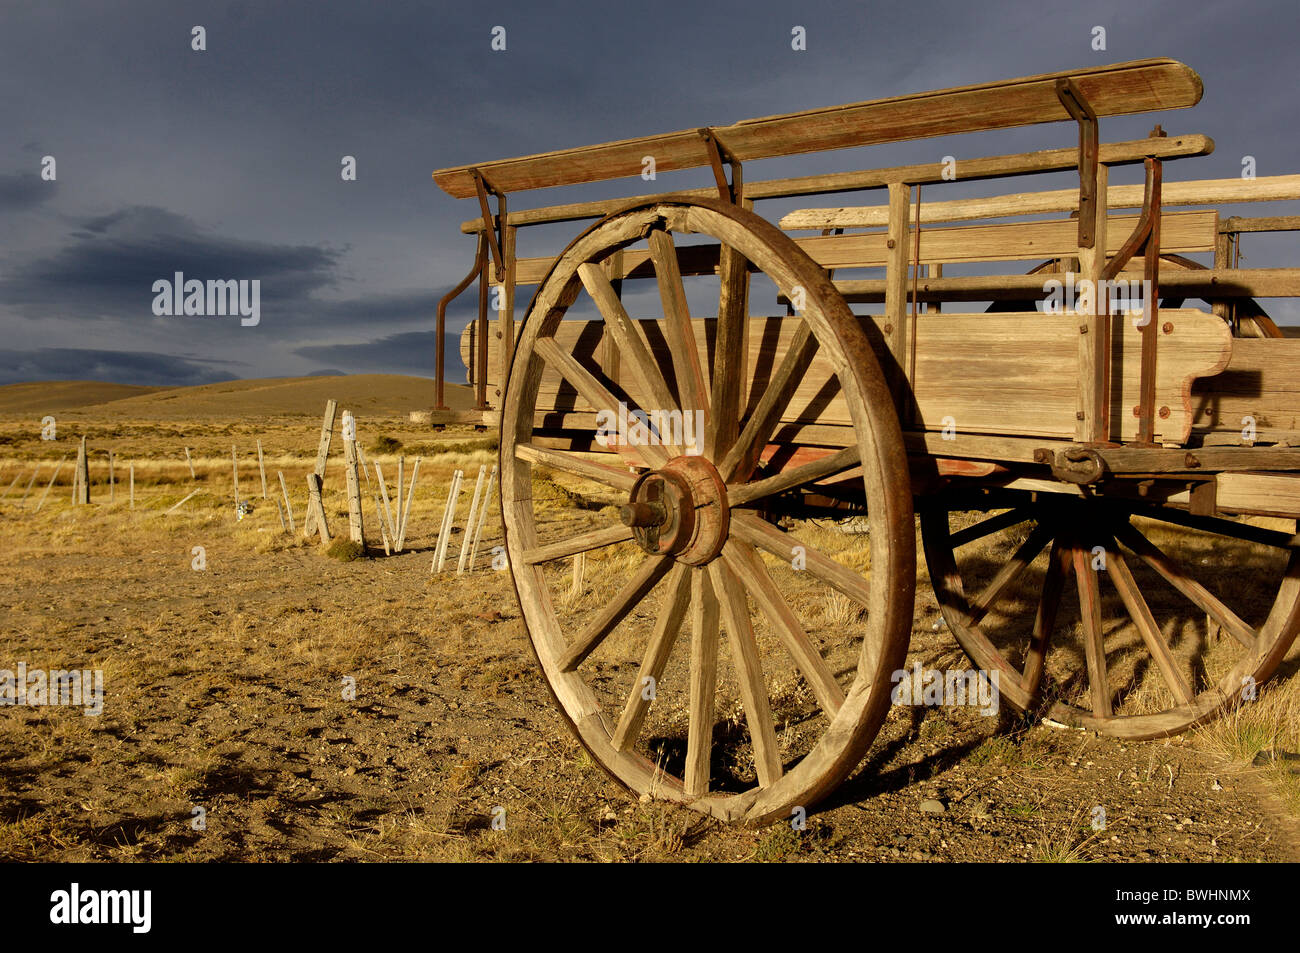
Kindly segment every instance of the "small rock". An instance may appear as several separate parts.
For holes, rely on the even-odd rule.
[[[651,802],[652,800],[651,796],[647,793],[640,796],[640,803],[647,804]]]
[[[1224,790],[1222,786],[1216,778],[1212,783],[1210,787],[1211,791],[1220,791]]]
[[[941,801],[934,799],[924,799],[920,805],[920,811],[924,813],[937,814],[941,814],[945,813],[947,809],[945,804]]]
[[[350,766],[343,770],[343,774],[346,776],[354,776],[357,772],[357,768],[354,766]]]

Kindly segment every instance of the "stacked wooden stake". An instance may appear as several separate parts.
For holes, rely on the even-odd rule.
[[[289,525],[290,532],[296,532],[296,528],[286,482],[282,471],[277,471],[277,473],[284,499],[284,505]]]
[[[36,507],[36,512],[39,512],[50,492],[58,476],[62,466],[66,459],[66,458],[60,460]]]
[[[36,468],[33,473],[21,498],[18,501],[21,506],[25,504],[25,501],[30,492],[42,465],[38,463]],[[74,502],[76,501],[74,495]]]
[[[411,504],[418,476],[421,458],[417,457],[413,468],[410,482],[403,505],[400,501],[397,509],[400,511],[397,538],[395,543],[397,552],[403,551]],[[400,480],[399,482],[399,498],[400,496]]]
[[[478,474],[470,509],[467,518],[466,526],[457,567],[457,574],[461,574],[465,571],[467,558],[469,554],[473,534],[471,531],[475,524],[483,488],[484,480],[487,470],[486,465],[481,465]]]
[[[438,538],[434,557],[431,567],[431,572],[441,572],[446,556],[450,534],[454,526],[456,503],[460,491],[463,474],[463,470],[456,470],[453,475],[446,502],[441,526]]]
[[[492,496],[493,487],[497,474],[497,465],[494,464],[489,477],[487,488],[479,513],[477,524],[474,528],[474,535],[468,568],[472,572],[479,547],[480,537]]]

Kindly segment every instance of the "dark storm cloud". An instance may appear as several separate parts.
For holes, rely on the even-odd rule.
[[[344,368],[347,373],[377,372],[388,373],[403,373],[421,376],[432,376],[435,365],[436,332],[432,331],[399,333],[364,342],[306,346],[295,349],[295,354],[311,360]],[[446,337],[445,364],[449,381],[458,382],[464,379],[465,369],[460,357],[460,333],[448,333]]]
[[[66,245],[50,255],[15,267],[0,282],[0,303],[12,304],[21,315],[36,318],[56,311],[60,316],[93,319],[151,313],[153,283],[182,271],[187,279],[260,279],[263,306],[271,309],[278,304],[288,310],[303,307],[314,292],[333,284],[339,253],[321,246],[276,244],[225,237],[201,228],[188,218],[157,207],[136,206],[86,220],[69,235]]]
[[[40,348],[31,351],[0,350],[0,384],[39,380],[94,380],[141,384],[182,386],[204,384],[233,379],[239,376],[231,371],[236,362],[188,358],[152,352],[67,348]]]
[[[35,207],[53,197],[58,187],[57,181],[46,181],[34,173],[17,173],[13,174],[0,174],[0,213],[22,211]]]
[[[1206,99],[1192,112],[1104,120],[1101,134],[1109,141],[1143,135],[1158,118],[1172,132],[1205,132],[1219,143],[1214,156],[1169,167],[1169,180],[1237,176],[1245,154],[1258,158],[1260,175],[1294,172],[1300,101],[1291,92],[1300,9],[1293,0],[1236,0],[1231,4],[1190,4],[1183,0],[1097,0],[1085,5],[1057,0],[909,0],[907,4],[826,0],[629,4],[571,0],[482,4],[389,0],[382,4],[209,2],[192,7],[159,0],[120,5],[71,0],[60,4],[0,4],[0,76],[15,95],[0,96],[0,128],[14,153],[1,158],[0,197],[0,231],[0,329],[9,348],[110,347],[239,361],[247,377],[357,367],[303,351],[334,348],[371,371],[432,366],[432,343],[413,354],[392,344],[407,332],[432,332],[435,300],[468,269],[474,246],[457,225],[478,213],[474,202],[448,199],[429,180],[435,168],[867,99],[1152,56],[1178,57],[1205,77]],[[935,160],[946,153],[995,154],[1071,144],[1074,133],[1065,125],[964,137],[960,146],[928,141],[751,164],[748,179]],[[237,334],[228,323],[153,320],[151,284],[177,270],[190,277],[262,280],[262,324]],[[649,185],[636,178],[510,197],[511,209],[644,192]],[[583,226],[582,222],[520,231],[520,254],[541,255],[562,248]],[[654,190],[709,184],[707,169],[661,175]],[[472,288],[447,315],[453,337],[474,312]],[[45,153],[58,158],[58,185],[33,178]],[[1274,261],[1251,240],[1252,265],[1292,265],[1294,256]],[[759,213],[774,218],[808,200],[759,204]],[[340,157],[357,157],[357,181],[340,180]],[[789,42],[795,24],[807,28],[807,50],[795,53]],[[207,51],[190,49],[193,25],[207,28]],[[498,24],[507,30],[507,50],[491,50],[491,31]],[[1106,51],[1091,46],[1097,24],[1108,30]],[[844,198],[850,204],[879,202],[870,194]],[[1285,214],[1240,208],[1224,214]],[[522,289],[518,318],[532,290]]]

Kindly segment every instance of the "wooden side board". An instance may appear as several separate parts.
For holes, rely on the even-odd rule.
[[[1078,372],[1079,316],[1032,313],[919,315],[912,390],[916,427],[927,431],[1069,439],[1075,434]],[[1184,443],[1192,428],[1194,380],[1226,368],[1233,345],[1227,326],[1214,316],[1191,308],[1160,311],[1161,333],[1156,387],[1157,407],[1168,411],[1156,418],[1157,440]],[[851,421],[826,356],[818,353],[805,375],[782,422],[791,425],[845,426]],[[1111,410],[1118,437],[1130,440],[1136,437],[1137,421],[1131,410],[1137,404],[1141,334],[1129,318],[1117,318],[1114,340],[1115,379],[1123,381]],[[755,401],[797,327],[796,320],[774,317],[751,319],[747,375]],[[601,321],[562,321],[556,339],[593,372],[600,368],[604,331]],[[592,408],[549,368],[542,375],[537,410],[548,414],[589,413],[602,408]],[[673,388],[672,356],[659,320],[635,322]],[[881,329],[884,317],[862,317],[863,326],[883,362],[892,360]],[[713,320],[697,319],[704,332],[698,335],[701,366],[712,366]],[[630,382],[614,381],[628,386],[633,406],[638,396]],[[462,338],[462,357],[469,353],[468,334]]]
[[[920,257],[923,264],[1034,260],[1070,256],[1078,253],[1077,222],[1069,219],[1062,220],[921,229]],[[883,233],[797,238],[796,243],[823,267],[836,269],[882,267],[889,263],[888,234]],[[1217,212],[1210,210],[1164,213],[1161,223],[1161,252],[1182,254],[1213,251],[1217,235]],[[719,253],[717,245],[698,245],[679,248],[682,274],[707,274],[717,271]],[[550,256],[517,260],[516,282],[529,285],[542,281],[556,260]],[[653,275],[646,248],[631,248],[624,251],[620,274],[611,277],[629,278]],[[1112,216],[1109,223],[1107,249],[1109,255],[1119,251],[1138,221],[1138,216]]]
[[[1192,393],[1195,431],[1205,433],[1242,432],[1252,425],[1257,436],[1262,440],[1281,432],[1300,432],[1300,339],[1244,338],[1234,340],[1231,358],[1224,372],[1211,379],[1196,382]]]
[[[1057,79],[1071,79],[1099,117],[1189,107],[1201,100],[1202,84],[1195,71],[1171,59],[1147,59],[759,118],[710,129],[728,153],[740,161],[1067,120],[1071,118],[1056,94]],[[644,156],[654,156],[657,172],[709,166],[710,152],[699,128],[434,171],[434,182],[454,198],[475,196],[474,169],[496,188],[508,192],[593,182],[641,174]]]

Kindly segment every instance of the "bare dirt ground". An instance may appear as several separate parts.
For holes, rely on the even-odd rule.
[[[0,668],[97,668],[105,673],[105,706],[98,718],[68,708],[0,707],[0,860],[402,860],[1275,861],[1300,859],[1294,786],[1284,768],[1252,766],[1256,754],[1279,739],[1238,716],[1171,742],[1125,743],[955,708],[895,707],[858,773],[797,832],[788,823],[751,831],[627,795],[572,740],[537,673],[507,573],[480,567],[467,577],[429,575],[432,548],[450,471],[493,461],[482,435],[418,433],[397,419],[359,420],[364,445],[384,433],[425,452],[406,553],[341,562],[280,529],[274,505],[261,499],[251,433],[261,436],[271,470],[284,469],[300,522],[319,420],[305,417],[264,425],[203,421],[131,426],[87,412],[67,426],[96,433],[98,447],[117,446],[118,460],[137,459],[136,509],[97,482],[92,507],[70,506],[66,469],[39,514],[33,506],[51,469],[21,506],[16,491],[0,507]],[[923,581],[908,665],[963,666]],[[0,472],[0,490],[40,452],[51,461],[69,450],[40,448],[27,417],[0,425],[11,453]],[[241,485],[255,512],[236,522],[230,488],[228,447],[232,438],[243,445]],[[194,488],[178,448],[182,440],[199,449],[201,494],[170,516],[163,511]],[[1296,651],[1263,696],[1295,707]],[[332,462],[330,520],[342,530],[341,472]],[[482,548],[500,543],[493,509]],[[393,455],[370,451],[392,481]],[[194,546],[203,546],[207,569],[194,569]],[[1094,830],[1095,808],[1105,808],[1105,830]],[[598,576],[588,581],[589,598],[599,599]]]

